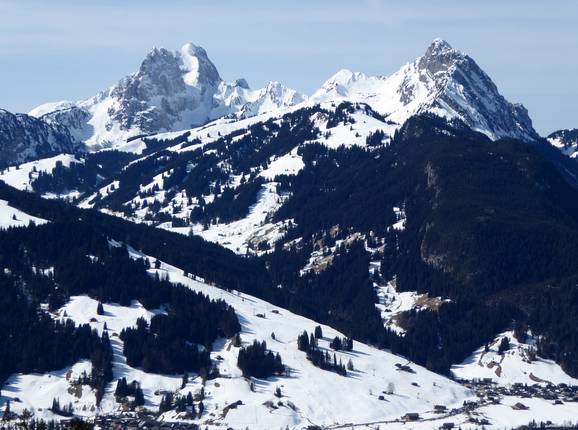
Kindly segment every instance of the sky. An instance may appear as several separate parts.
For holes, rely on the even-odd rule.
[[[346,68],[372,75],[388,75],[422,54],[434,38],[439,37],[473,57],[490,76],[507,99],[526,105],[539,133],[546,134],[561,128],[578,128],[578,0],[486,0],[482,2],[459,0],[292,0],[187,0],[0,0],[0,107],[15,112],[26,112],[38,105],[50,101],[86,99],[114,84],[122,77],[136,70],[148,51],[155,46],[175,50],[189,41],[205,48],[225,81],[244,77],[254,89],[271,80],[276,80],[309,95],[339,69]]]

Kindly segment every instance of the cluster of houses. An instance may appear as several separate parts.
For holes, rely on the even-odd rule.
[[[557,385],[553,384],[528,384],[516,383],[506,386],[497,384],[490,378],[478,379],[468,381],[460,381],[465,386],[474,390],[479,398],[487,403],[498,404],[503,396],[514,396],[522,398],[539,398],[552,401],[555,404],[559,404],[571,402],[578,402],[578,386],[569,385],[562,383]],[[525,409],[520,406],[516,409]]]
[[[569,402],[578,402],[578,386],[573,386],[561,383],[557,385],[553,384],[529,384],[516,383],[506,386],[499,385],[489,377],[484,379],[466,380],[459,380],[463,385],[475,391],[480,400],[473,401],[467,401],[459,408],[448,410],[446,406],[442,405],[435,405],[433,412],[448,417],[463,413],[471,413],[481,406],[489,404],[501,404],[501,399],[505,396],[512,396],[519,397],[521,401],[514,404],[511,409],[518,410],[525,410],[530,409],[523,402],[523,398],[539,398],[552,401],[555,404],[561,404]],[[475,414],[469,414],[471,423],[481,426],[485,426],[491,424],[488,420]],[[422,421],[422,417],[417,413],[407,413],[400,419],[405,422]],[[443,423],[439,428],[442,430],[449,430],[455,428],[455,424],[449,421]]]

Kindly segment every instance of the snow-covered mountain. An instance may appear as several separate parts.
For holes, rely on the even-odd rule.
[[[27,114],[14,114],[0,108],[0,165],[20,163],[24,161],[45,156],[49,154],[74,151],[82,147],[81,143],[73,138],[66,127],[58,124],[50,124]]]
[[[426,112],[430,112],[449,119],[457,118],[473,129],[482,132],[494,140],[505,137],[511,137],[532,141],[539,137],[533,128],[527,111],[522,105],[510,103],[501,95],[489,76],[481,69],[471,57],[453,48],[444,40],[436,39],[428,48],[424,55],[404,66],[391,76],[367,76],[363,73],[341,70],[323,84],[321,88],[311,96],[313,100],[324,100],[345,99],[367,103],[390,120],[401,124],[413,115]]]
[[[564,154],[572,158],[576,158],[578,151],[578,129],[566,129],[562,130],[559,130],[552,133],[547,137],[548,142],[552,145],[558,149]]]
[[[413,115],[429,112],[448,118],[454,118],[494,139],[510,137],[531,141],[539,138],[524,106],[506,101],[486,73],[467,55],[453,48],[445,41],[436,38],[421,57],[406,65],[389,77],[367,76],[362,73],[341,70],[323,84],[310,99],[274,81],[257,90],[251,90],[244,79],[228,82],[224,81],[204,49],[189,43],[176,52],[155,48],[144,59],[138,71],[122,79],[114,86],[87,100],[76,102],[68,101],[44,104],[32,110],[30,114],[52,124],[66,127],[75,139],[86,142],[89,149],[118,148],[129,151],[139,151],[142,147],[126,145],[126,141],[136,136],[189,129],[223,117],[241,119],[266,113],[277,115],[300,103],[309,106],[320,103],[345,101],[366,103],[386,118],[388,122],[400,125]]]
[[[287,88],[277,82],[271,82],[263,89],[251,90],[244,78],[231,82],[225,82],[203,48],[189,43],[176,52],[155,48],[146,56],[137,72],[125,77],[112,87],[87,100],[76,102],[61,102],[44,104],[32,110],[29,115],[41,118],[47,122],[67,127],[75,138],[85,142],[91,150],[114,147],[135,136],[174,130],[180,130],[202,125],[213,119],[229,115],[250,116],[303,101],[304,97],[295,91]]]

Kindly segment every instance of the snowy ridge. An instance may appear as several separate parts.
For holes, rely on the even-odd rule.
[[[41,159],[10,167],[0,171],[0,180],[11,186],[20,190],[28,191],[32,191],[32,183],[38,176],[40,172],[50,173],[60,162],[64,167],[68,167],[72,163],[82,163],[83,161],[75,155],[63,153],[56,156]]]
[[[72,152],[82,148],[82,142],[73,137],[67,127],[57,124],[51,124],[29,115],[23,114],[14,114],[0,108],[0,166],[18,163],[60,152]]]
[[[453,48],[445,41],[436,38],[423,56],[404,66],[390,77],[375,77],[342,69],[325,82],[307,102],[307,97],[272,80],[263,89],[251,90],[244,78],[225,83],[203,48],[189,43],[176,52],[155,48],[144,59],[138,71],[122,79],[114,86],[87,100],[76,102],[65,101],[45,104],[33,109],[29,114],[49,124],[65,128],[75,140],[85,142],[90,150],[113,148],[140,153],[143,146],[126,144],[128,139],[144,135],[189,129],[219,118],[242,119],[261,114],[287,111],[291,106],[344,101],[367,103],[398,127],[413,115],[428,112],[444,117],[463,121],[466,125],[495,139],[511,137],[532,141],[538,137],[523,106],[507,102],[490,79],[470,57]]]
[[[26,227],[33,223],[39,225],[49,222],[47,220],[30,215],[18,209],[14,208],[5,200],[0,200],[0,229],[4,229],[12,227]]]
[[[228,223],[217,222],[208,226],[188,221],[191,211],[199,206],[198,197],[187,195],[186,190],[179,190],[169,200],[165,197],[172,194],[164,186],[164,179],[171,176],[173,169],[164,170],[144,180],[131,198],[125,201],[123,206],[132,207],[128,216],[117,211],[112,212],[107,208],[100,208],[103,212],[124,217],[134,222],[146,222],[152,211],[150,207],[143,206],[143,202],[160,202],[160,212],[184,221],[186,226],[173,227],[170,222],[156,223],[158,227],[184,234],[194,233],[239,253],[255,252],[260,243],[265,242],[272,245],[283,236],[285,225],[292,220],[275,223],[267,222],[287,199],[288,195],[278,195],[276,189],[276,177],[283,175],[297,175],[305,166],[299,151],[304,145],[321,144],[333,149],[352,146],[366,147],[368,137],[381,131],[385,139],[379,145],[385,145],[389,142],[388,134],[396,130],[392,124],[385,122],[365,104],[351,105],[351,112],[347,113],[349,123],[331,121],[339,107],[331,103],[324,103],[308,115],[317,137],[298,143],[292,148],[271,156],[266,167],[256,165],[241,175],[230,173],[227,185],[235,189],[239,186],[241,177],[248,178],[252,173],[265,181],[257,199],[244,218]],[[210,153],[207,146],[221,139],[228,139],[233,143],[250,135],[250,126],[259,125],[265,127],[268,120],[282,125],[284,119],[283,115],[304,113],[312,105],[306,102],[307,106],[295,105],[282,112],[276,111],[238,120],[222,118],[185,132],[174,132],[157,134],[148,138],[161,142],[183,137],[185,141],[166,148],[162,151],[149,154],[129,163],[123,170],[129,169],[139,161],[152,158],[163,159],[166,155],[165,151],[182,154],[203,149],[205,155]],[[107,181],[97,190],[84,196],[77,204],[82,208],[93,208],[98,195],[103,198],[121,189],[123,185],[113,178]],[[209,193],[201,196],[206,204],[214,201],[218,194]],[[153,195],[142,197],[139,193],[149,192],[157,188]],[[267,137],[274,138],[276,132],[271,132]],[[217,155],[225,160],[228,154]],[[226,161],[219,162],[226,168]]]

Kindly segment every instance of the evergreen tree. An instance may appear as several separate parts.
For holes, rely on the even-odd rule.
[[[315,327],[314,333],[314,337],[317,339],[321,339],[323,336],[321,325],[320,327],[319,325]]]

